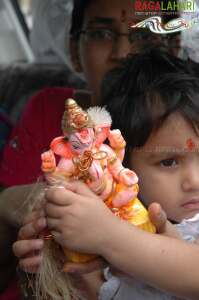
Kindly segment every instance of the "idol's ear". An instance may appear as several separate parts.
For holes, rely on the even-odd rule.
[[[110,125],[97,125],[99,126],[95,126],[95,145],[98,147],[100,147],[101,143],[102,145],[104,141],[108,138],[110,131]]]
[[[73,158],[72,157],[72,153],[70,145],[67,139],[62,136],[63,137],[58,137],[54,139],[53,140],[50,145],[50,149],[56,154],[67,159]]]

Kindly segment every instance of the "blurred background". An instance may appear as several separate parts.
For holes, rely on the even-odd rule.
[[[26,0],[13,1],[1,0],[0,5],[0,63],[11,63],[17,61],[23,61],[30,62],[34,61],[34,55],[28,42],[29,32],[32,28],[33,14],[32,16],[33,9],[32,5],[34,1]]]
[[[66,36],[68,32],[70,21],[70,15],[72,8],[72,4],[70,0],[2,0],[0,2],[0,63],[25,62],[32,62],[36,61],[68,63],[69,65],[69,61],[67,58],[68,51],[67,44],[64,44],[67,40]]]
[[[11,122],[16,123],[27,100],[30,96],[38,90],[47,86],[72,86],[77,88],[81,88],[85,86],[85,81],[72,71],[70,60],[68,40],[70,25],[72,6],[72,0],[0,0],[0,118],[2,113],[8,115]],[[168,41],[168,47],[173,54],[183,58],[189,60],[199,63],[199,23],[191,29],[169,36]],[[194,14],[199,17],[198,4],[199,0],[194,0],[196,10]],[[185,14],[184,18],[191,17]],[[0,127],[0,138],[1,136],[1,125]]]
[[[80,89],[85,87],[85,81],[72,71],[70,62],[68,40],[72,7],[72,0],[0,0],[0,154],[3,147],[11,127],[15,124],[19,118],[28,98],[42,88],[54,86],[66,86]]]

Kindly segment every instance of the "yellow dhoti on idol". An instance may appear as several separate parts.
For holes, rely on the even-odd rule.
[[[131,200],[125,205],[122,206],[118,208],[113,206],[113,197],[119,192],[125,189],[124,185],[117,183],[113,192],[108,198],[105,202],[106,204],[112,211],[116,216],[142,229],[151,233],[155,233],[156,232],[156,228],[155,227],[150,220],[148,212],[141,202],[137,197]],[[69,249],[64,249],[64,252],[68,260],[69,260],[76,263],[84,263],[92,260],[97,257],[95,256],[97,255],[84,254],[68,250]],[[131,188],[136,188],[138,193],[138,186],[137,184]]]

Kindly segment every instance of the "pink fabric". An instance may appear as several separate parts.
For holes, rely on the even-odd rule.
[[[64,108],[64,103],[67,98],[73,97],[73,89],[67,88],[47,88],[32,97],[27,106],[18,125],[13,130],[7,145],[6,146],[3,153],[3,160],[0,169],[0,185],[7,187],[15,185],[19,185],[32,183],[36,181],[39,175],[41,175],[40,167],[41,163],[41,153],[48,148],[50,143],[54,137],[61,135],[61,121]],[[20,300],[20,292],[15,279],[6,290],[0,296],[0,300]]]
[[[21,299],[20,290],[18,286],[18,284],[17,279],[14,279],[10,284],[8,288],[3,292],[5,293],[0,294],[0,300],[19,300]]]
[[[0,169],[0,184],[6,187],[17,185],[34,183],[41,174],[40,166],[41,164],[41,153],[49,148],[49,144],[54,137],[61,135],[61,120],[64,109],[64,105],[65,99],[73,96],[73,89],[65,88],[48,88],[43,90],[31,98],[25,110],[19,123],[13,130],[7,145],[6,146],[3,153],[3,160]]]

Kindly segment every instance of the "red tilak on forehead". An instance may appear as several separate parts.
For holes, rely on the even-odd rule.
[[[192,139],[190,137],[188,140],[187,138],[186,144],[188,148],[189,151],[193,151],[196,147],[196,146]]]
[[[121,12],[121,22],[123,22],[123,24],[126,20],[126,13],[127,15],[126,10],[123,9]]]

